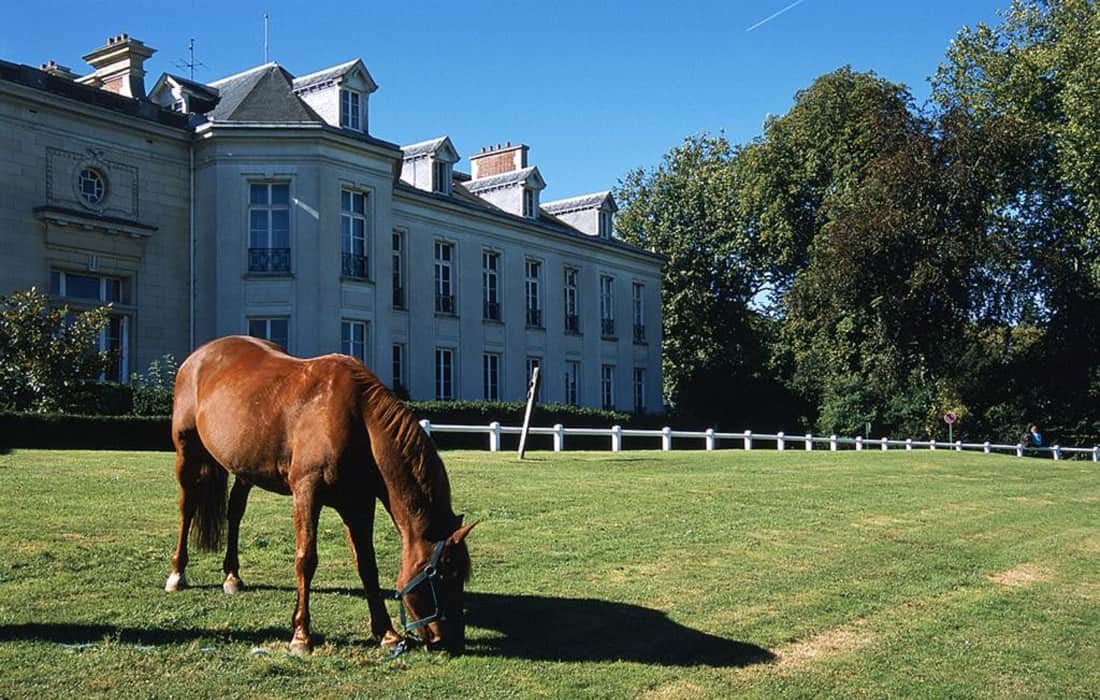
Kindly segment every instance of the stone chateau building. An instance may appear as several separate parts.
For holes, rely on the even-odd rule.
[[[543,203],[544,176],[528,159],[528,146],[505,143],[467,155],[469,174],[454,168],[461,155],[446,135],[402,147],[370,135],[369,97],[379,87],[360,59],[298,77],[272,62],[205,84],[164,73],[147,91],[143,64],[155,50],[121,34],[84,57],[93,70],[82,77],[51,61],[39,69],[0,60],[0,295],[35,286],[72,307],[112,302],[115,311],[100,343],[119,352],[109,378],[123,380],[166,352],[181,358],[207,339],[240,332],[270,338],[300,357],[340,351],[361,358],[380,378],[416,398],[521,400],[533,366],[541,367],[541,401],[652,412],[661,410],[661,257],[617,241],[611,232],[616,205],[607,191]]]

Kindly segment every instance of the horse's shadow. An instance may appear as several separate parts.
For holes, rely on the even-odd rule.
[[[468,635],[467,655],[545,661],[588,662],[626,661],[667,666],[696,666],[735,667],[771,661],[775,655],[760,646],[700,632],[673,621],[664,612],[635,605],[596,599],[466,592],[467,625],[491,632]],[[97,624],[28,623],[0,627],[0,642],[22,640],[71,644],[96,643],[108,638],[139,645],[185,644],[211,639],[262,644],[284,639],[289,630],[275,627],[230,631],[195,628],[128,628]],[[314,593],[362,596],[362,591],[348,588],[319,588]],[[330,636],[327,640],[337,645],[360,644],[363,640]],[[251,590],[293,590],[291,588],[260,585]],[[322,622],[318,626],[319,639],[324,633]]]

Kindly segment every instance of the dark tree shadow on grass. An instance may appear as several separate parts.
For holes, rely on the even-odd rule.
[[[467,626],[490,630],[490,638],[468,638],[467,655],[543,661],[590,662],[626,661],[653,665],[736,667],[772,661],[775,655],[761,646],[703,633],[673,621],[662,611],[613,601],[467,592]],[[127,644],[150,645],[186,644],[203,640],[265,644],[289,639],[289,626],[227,631],[195,628],[136,628],[94,624],[27,623],[0,627],[0,641],[42,641],[69,644],[96,643],[109,638]],[[374,644],[361,638],[338,636],[323,637],[324,621],[314,619],[317,641],[341,646]],[[362,590],[347,588],[317,588],[313,593],[362,596]],[[293,592],[292,588],[259,585],[250,589]]]

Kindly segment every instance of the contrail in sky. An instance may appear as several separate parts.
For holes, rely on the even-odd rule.
[[[794,2],[776,12],[760,21],[747,28],[745,32],[749,32],[776,18],[804,2],[806,0],[796,0]]]

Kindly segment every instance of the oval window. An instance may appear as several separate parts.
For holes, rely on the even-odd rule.
[[[78,180],[78,191],[81,198],[89,205],[96,205],[103,201],[106,193],[106,183],[104,177],[98,170],[89,167],[81,170]]]

